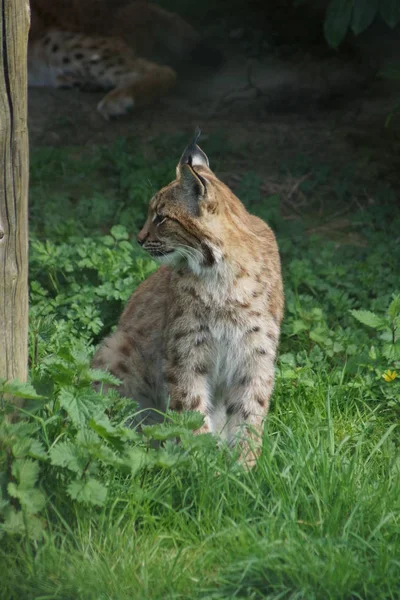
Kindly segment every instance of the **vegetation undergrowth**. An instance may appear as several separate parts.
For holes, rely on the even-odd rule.
[[[112,377],[89,368],[94,345],[111,329],[133,289],[157,266],[136,246],[134,239],[153,191],[169,181],[186,137],[178,135],[171,141],[153,140],[150,153],[126,139],[109,148],[88,149],[83,157],[73,149],[39,149],[31,155],[30,352],[30,384],[0,381],[1,411],[0,436],[0,598],[31,599],[239,599],[399,598],[399,449],[398,428],[400,401],[400,215],[390,189],[368,190],[375,202],[361,205],[349,215],[352,235],[333,240],[305,232],[314,217],[292,219],[283,213],[279,196],[264,198],[257,175],[243,171],[236,191],[249,208],[272,224],[280,244],[285,282],[286,308],[273,404],[266,424],[262,457],[254,470],[245,473],[227,450],[217,448],[213,437],[192,435],[201,418],[197,413],[167,415],[164,424],[147,427],[141,435],[125,425],[137,409],[133,400],[93,392],[91,381],[113,382]],[[330,201],[350,202],[347,196],[364,183],[352,182],[351,189],[328,177],[326,165],[315,165],[312,176],[300,184],[311,205],[323,186],[332,190]],[[225,140],[215,135],[204,145],[214,163],[227,152]],[[12,422],[4,417],[12,410],[7,400],[10,394],[26,398],[21,420]],[[153,440],[164,441],[157,450]]]

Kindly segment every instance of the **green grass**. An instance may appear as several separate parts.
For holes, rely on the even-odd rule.
[[[135,245],[133,237],[144,217],[150,194],[173,177],[175,159],[180,155],[185,136],[179,135],[171,141],[156,140],[144,148],[126,139],[109,148],[88,149],[79,155],[72,149],[35,149],[32,153],[31,196],[31,312],[30,359],[31,382],[44,399],[36,399],[32,388],[17,386],[17,393],[27,397],[26,422],[15,425],[0,424],[0,536],[0,598],[30,600],[71,599],[106,600],[159,599],[381,599],[400,597],[399,441],[398,434],[400,377],[387,381],[381,376],[389,370],[400,372],[400,301],[393,295],[400,292],[399,214],[392,190],[379,186],[367,190],[376,203],[351,212],[349,226],[332,240],[305,233],[317,221],[312,211],[322,194],[338,211],[358,191],[364,196],[366,182],[331,176],[326,165],[312,165],[312,177],[302,184],[308,208],[299,220],[280,210],[279,198],[264,198],[258,176],[244,168],[236,190],[251,209],[272,223],[281,248],[285,283],[286,310],[274,398],[265,431],[263,453],[256,469],[245,473],[226,449],[218,450],[210,436],[193,437],[191,418],[148,431],[143,438],[127,432],[123,424],[133,409],[131,402],[90,393],[90,381],[95,377],[87,367],[93,345],[111,328],[133,288],[155,267]],[[212,136],[204,146],[214,163],[222,163],[226,147],[223,137]],[[152,449],[149,440],[162,436],[167,440],[161,450]],[[179,427],[182,445],[167,441]],[[230,148],[229,159],[233,164],[241,148]]]

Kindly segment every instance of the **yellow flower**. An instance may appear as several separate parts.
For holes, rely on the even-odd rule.
[[[390,382],[395,380],[398,376],[398,375],[396,371],[392,371],[388,369],[388,370],[383,373],[382,376],[386,382]]]

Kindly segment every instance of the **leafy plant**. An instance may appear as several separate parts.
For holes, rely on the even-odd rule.
[[[351,30],[355,35],[359,35],[367,29],[379,15],[390,28],[394,28],[400,21],[400,0],[331,0],[328,6],[324,26],[325,37],[330,46],[337,48],[343,40],[347,32]]]
[[[115,477],[118,472],[124,477],[131,475],[137,478],[144,469],[168,469],[183,464],[192,445],[190,432],[202,425],[202,416],[195,413],[166,415],[163,423],[145,427],[143,437],[128,425],[135,416],[134,404],[131,400],[120,398],[111,391],[106,395],[94,391],[92,385],[94,381],[103,385],[118,385],[119,381],[108,373],[91,369],[89,363],[89,349],[83,342],[72,341],[60,349],[56,356],[47,357],[42,375],[51,377],[52,401],[37,394],[31,385],[3,382],[0,391],[3,405],[0,432],[0,443],[3,459],[0,464],[1,499],[0,508],[0,533],[12,535],[25,535],[35,540],[44,535],[44,522],[40,517],[45,505],[58,490],[80,504],[91,506],[104,506],[107,500],[109,476]],[[4,417],[15,408],[6,399],[12,395],[32,401],[23,411],[24,421],[12,422]],[[167,445],[161,448],[151,447],[154,440],[169,440],[178,436],[181,440],[181,446]],[[43,486],[37,487],[40,474]]]

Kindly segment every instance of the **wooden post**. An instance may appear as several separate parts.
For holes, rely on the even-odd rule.
[[[0,0],[0,377],[25,381],[27,377],[28,361],[28,173],[29,157],[27,123],[27,45],[30,17],[29,0]]]

